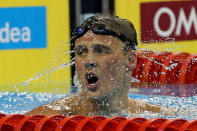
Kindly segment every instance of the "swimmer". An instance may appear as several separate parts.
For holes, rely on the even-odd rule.
[[[165,114],[166,115],[173,114],[173,110],[159,106],[146,103],[138,100],[132,99],[128,97],[129,88],[131,87],[131,77],[132,72],[136,66],[137,60],[136,54],[137,38],[136,31],[132,23],[126,19],[122,19],[116,16],[104,15],[97,15],[91,17],[87,19],[78,27],[73,31],[73,36],[71,39],[71,43],[75,45],[75,59],[76,75],[80,84],[79,90],[76,94],[60,99],[48,104],[36,108],[31,111],[26,113],[26,115],[32,115],[39,114],[48,116],[49,115],[59,114],[67,116],[74,115],[82,115],[86,116],[93,115],[99,115],[111,117],[112,116],[128,116],[128,114],[139,114],[148,111],[148,112]]]

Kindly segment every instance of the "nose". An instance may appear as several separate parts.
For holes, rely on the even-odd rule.
[[[89,50],[86,56],[83,66],[87,69],[92,69],[96,67],[97,67],[98,64],[95,62],[95,58],[94,54],[92,50]]]
[[[86,62],[88,63],[84,63],[84,66],[88,69],[92,69],[98,66],[97,65],[95,62]]]

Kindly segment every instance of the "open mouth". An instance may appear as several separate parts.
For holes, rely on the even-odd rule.
[[[98,78],[95,74],[91,73],[87,73],[85,76],[86,80],[87,80],[88,84],[95,84],[98,80]]]

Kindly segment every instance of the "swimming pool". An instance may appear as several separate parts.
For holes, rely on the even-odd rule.
[[[167,118],[171,119],[172,118],[180,118],[189,120],[196,119],[197,117],[197,95],[196,90],[197,85],[165,85],[167,86],[161,85],[156,86],[158,87],[140,88],[131,88],[130,90],[129,97],[132,98],[142,100],[142,101],[167,107],[172,107],[178,112],[176,116],[162,116],[159,114],[154,114],[147,112],[142,113],[144,114],[137,114],[132,117],[138,116],[136,117],[144,117],[148,119],[158,117]],[[66,95],[50,93],[29,93],[25,92],[21,93],[13,92],[0,92],[0,113],[9,114],[23,114],[28,111],[40,105],[45,104],[66,96]],[[68,94],[71,95],[73,94]]]

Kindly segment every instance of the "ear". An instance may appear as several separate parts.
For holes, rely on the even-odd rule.
[[[133,71],[135,69],[137,62],[137,54],[135,50],[130,50],[128,53],[128,58],[127,67],[129,71]]]

